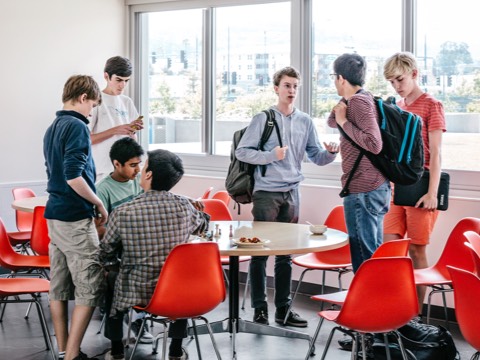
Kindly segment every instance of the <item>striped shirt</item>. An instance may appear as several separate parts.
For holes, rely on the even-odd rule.
[[[380,130],[378,124],[378,113],[373,98],[369,93],[362,90],[351,97],[348,101],[347,112],[346,116],[348,121],[344,124],[343,129],[348,136],[358,145],[362,148],[377,155],[381,150],[383,145]],[[368,192],[376,189],[387,180],[375,166],[364,155],[349,185],[350,193],[359,193]],[[340,136],[340,151],[342,158],[342,167],[343,173],[341,178],[343,187],[347,179],[360,152],[350,141],[342,136]],[[337,128],[337,124],[335,118],[335,113],[332,111],[328,119],[328,127]]]
[[[405,110],[415,114],[422,118],[422,136],[424,147],[424,156],[425,168],[429,169],[430,152],[428,132],[438,130],[446,131],[446,124],[444,111],[442,103],[429,94],[425,93],[418,97],[411,105],[406,105],[404,98],[398,101],[398,106]]]
[[[104,265],[116,262],[121,255],[120,268],[115,287],[112,308],[112,312],[126,310],[133,305],[146,305],[150,300],[154,291],[161,269],[172,248],[177,245],[188,241],[190,234],[202,231],[208,227],[208,215],[195,209],[187,198],[165,191],[150,190],[140,195],[130,202],[125,203],[117,207],[110,216],[105,236],[101,241],[98,255],[100,263]]]

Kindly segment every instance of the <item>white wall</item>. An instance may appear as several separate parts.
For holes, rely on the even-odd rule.
[[[127,8],[122,0],[84,0],[80,1],[68,0],[12,0],[0,2],[0,38],[1,50],[0,63],[2,83],[0,90],[0,102],[2,111],[0,136],[2,167],[0,171],[0,184],[8,182],[45,180],[46,176],[42,151],[42,138],[47,127],[53,121],[56,111],[60,109],[63,86],[68,77],[74,74],[84,74],[93,75],[103,89],[103,66],[107,58],[116,55],[126,55],[126,30]]]

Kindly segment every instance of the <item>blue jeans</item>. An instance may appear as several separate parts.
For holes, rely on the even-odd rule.
[[[346,224],[349,237],[353,271],[356,272],[359,267],[363,262],[371,257],[373,253],[383,242],[383,224],[384,214],[388,213],[391,195],[391,190],[389,181],[387,181],[378,188],[369,192],[350,194],[343,199]]]
[[[298,222],[299,212],[299,194],[298,189],[293,189],[287,192],[274,192],[258,191],[253,194],[253,206],[252,213],[255,221],[262,221],[294,223]],[[289,305],[291,301],[290,295],[291,287],[292,264],[290,255],[284,255],[280,256],[275,256],[274,277],[275,275],[275,294],[274,301],[276,308],[284,307]],[[268,256],[253,256],[250,265],[251,299],[252,307],[258,309],[267,309],[266,292],[266,267]]]

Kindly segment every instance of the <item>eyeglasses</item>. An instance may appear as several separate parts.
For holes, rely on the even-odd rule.
[[[334,79],[338,78],[338,74],[334,73],[333,73],[329,75],[332,80],[336,80]]]

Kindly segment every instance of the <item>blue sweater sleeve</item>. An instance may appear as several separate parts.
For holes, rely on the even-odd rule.
[[[273,149],[261,151],[257,149],[265,126],[266,118],[266,114],[262,112],[254,116],[251,122],[247,128],[235,152],[235,156],[241,161],[251,164],[260,165],[268,164],[277,161]]]
[[[90,135],[87,127],[79,123],[73,123],[66,132],[65,143],[64,166],[64,175],[66,180],[70,180],[81,177],[86,165],[90,148]]]

